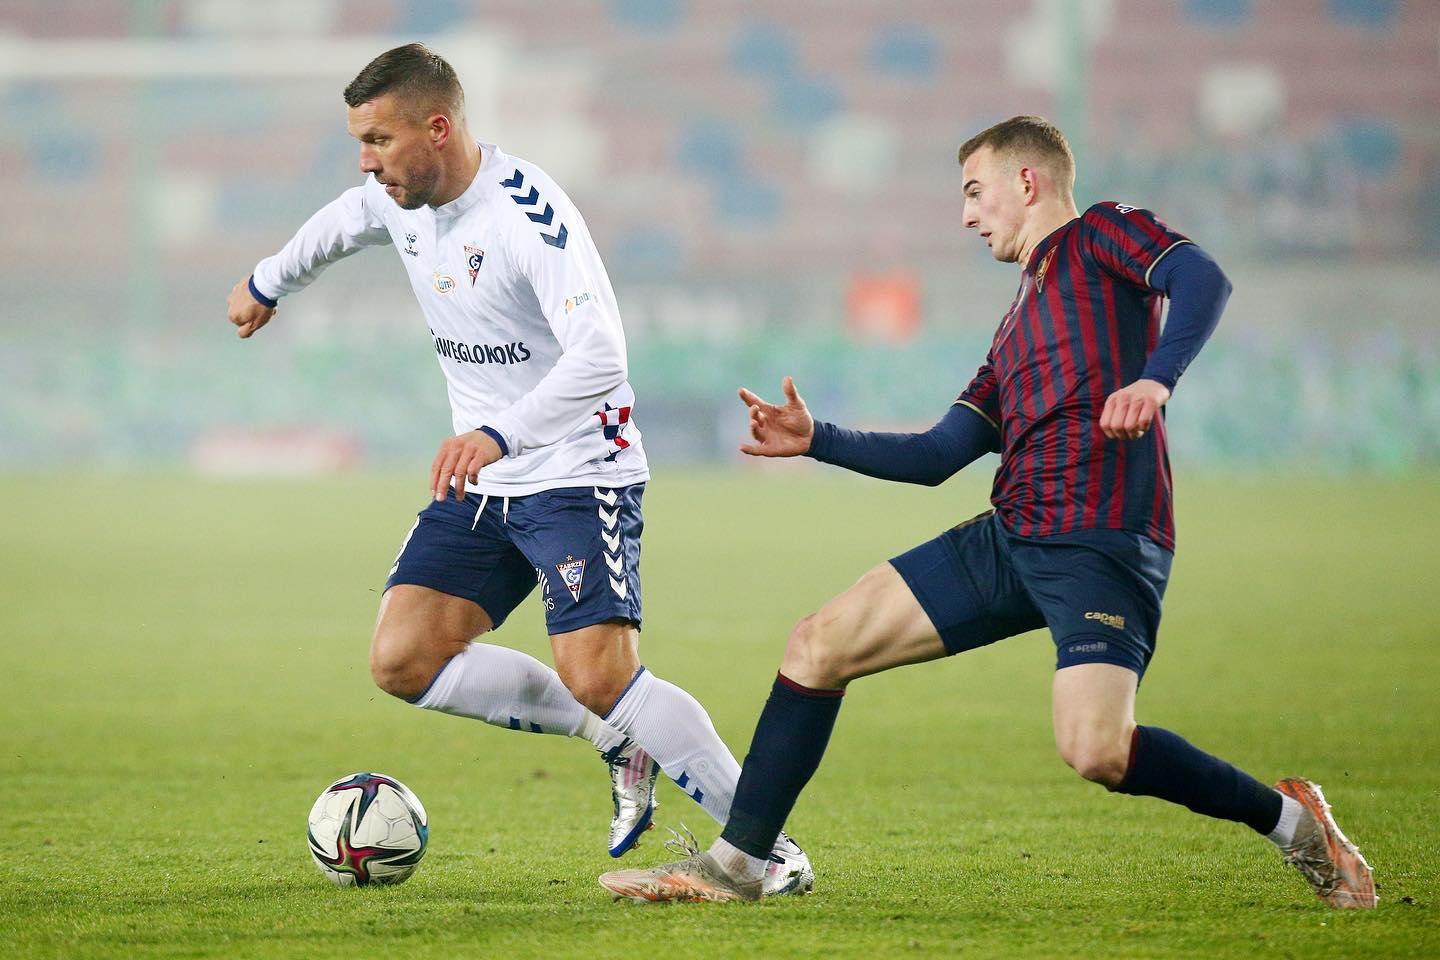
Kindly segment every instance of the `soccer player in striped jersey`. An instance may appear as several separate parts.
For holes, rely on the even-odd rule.
[[[662,769],[707,813],[724,823],[740,768],[701,706],[689,693],[647,671],[639,662],[641,501],[649,474],[627,380],[626,345],[616,298],[583,218],[560,186],[535,164],[473,139],[466,127],[463,90],[451,65],[419,43],[381,53],[345,88],[349,125],[366,179],[312,216],[280,252],[261,261],[229,294],[229,319],[246,339],[271,321],[281,298],[306,288],[330,264],[370,246],[393,245],[415,293],[449,390],[455,435],[442,440],[430,471],[431,502],[420,513],[389,572],[369,653],[372,677],[383,691],[422,708],[479,720],[507,730],[578,737],[596,746],[610,770],[613,806],[607,849],[612,857],[624,855],[652,822],[656,774]],[[497,628],[538,586],[557,670],[518,650],[475,640]],[[766,893],[804,893],[814,876],[801,848],[780,834],[767,857]]]
[[[989,451],[1001,453],[989,511],[870,571],[857,584],[796,625],[754,735],[725,830],[710,850],[658,868],[609,872],[600,881],[611,893],[639,901],[756,899],[766,851],[821,760],[848,682],[897,666],[942,658],[1045,625],[1058,650],[1052,697],[1054,733],[1061,757],[1081,776],[1114,792],[1159,797],[1207,816],[1242,823],[1273,842],[1330,906],[1368,908],[1377,903],[1369,866],[1335,823],[1318,785],[1297,777],[1268,786],[1165,729],[1135,723],[1137,685],[1152,658],[1175,541],[1163,408],[1184,371],[1213,330],[1230,293],[1229,281],[1208,254],[1144,209],[1106,201],[1079,213],[1073,203],[1074,159],[1061,131],[1041,118],[1022,115],[987,129],[961,146],[965,226],[977,231],[999,261],[1022,264],[1019,289],[978,372],[943,418],[927,433],[861,433],[814,420],[788,377],[783,404],[770,404],[743,388],[754,442],[740,448],[750,456],[808,456],[882,479],[936,485]],[[1171,309],[1162,333],[1160,321],[1164,298]]]

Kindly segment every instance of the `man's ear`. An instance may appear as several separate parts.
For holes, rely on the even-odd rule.
[[[436,149],[442,149],[448,141],[453,130],[450,118],[443,114],[434,114],[427,120],[427,127],[429,136]]]
[[[1021,166],[1018,173],[1021,182],[1024,195],[1024,203],[1027,207],[1038,200],[1038,172],[1035,167]]]

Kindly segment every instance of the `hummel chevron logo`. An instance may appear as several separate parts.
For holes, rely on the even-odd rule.
[[[608,534],[602,530],[601,536],[606,544],[609,551],[613,553],[618,552],[619,538],[618,532],[613,534]]]
[[[604,555],[607,566],[617,577],[622,573],[622,561],[618,555],[613,557],[608,553]]]
[[[612,490],[602,492],[599,487],[594,487],[594,497],[604,502],[609,506],[614,506],[617,499],[616,493]]]
[[[625,599],[627,591],[625,583],[612,575],[609,579],[609,583],[612,589],[621,599]]]
[[[562,222],[555,234],[539,234],[546,244],[564,250],[568,240],[568,229]],[[511,193],[511,198],[517,205],[534,207],[538,205],[540,200],[538,188],[532,184],[527,193]],[[546,202],[543,212],[526,211],[526,215],[533,222],[548,227],[552,225],[555,211],[552,205]],[[524,190],[525,177],[517,167],[511,177],[499,182],[502,187],[509,190]]]
[[[615,526],[618,514],[618,510],[608,513],[602,508],[597,508],[598,514],[606,530],[613,530]]]

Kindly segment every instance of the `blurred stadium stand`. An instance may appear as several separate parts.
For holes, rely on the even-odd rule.
[[[394,44],[422,38],[454,62],[467,89],[473,133],[544,165],[577,199],[605,256],[625,313],[641,423],[656,461],[726,457],[744,421],[731,407],[736,383],[767,389],[793,372],[820,415],[853,423],[913,425],[938,416],[976,368],[1016,279],[962,229],[956,145],[986,124],[1019,112],[1060,120],[1080,153],[1080,206],[1109,197],[1147,206],[1217,254],[1238,285],[1221,331],[1180,387],[1171,415],[1177,460],[1400,468],[1440,462],[1440,279],[1440,4],[1429,0],[802,0],[770,4],[725,0],[510,0],[138,1],[0,0],[0,165],[7,183],[0,265],[0,467],[92,460],[119,465],[186,461],[237,429],[353,436],[369,462],[427,456],[449,421],[420,316],[389,250],[362,253],[283,306],[277,322],[252,343],[236,344],[222,314],[227,290],[316,208],[359,180],[339,91],[368,58]],[[903,276],[904,327],[890,343],[854,315],[857,283]]]

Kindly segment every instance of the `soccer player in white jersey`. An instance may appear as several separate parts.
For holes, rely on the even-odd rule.
[[[463,90],[451,65],[419,43],[388,50],[365,67],[345,90],[349,133],[360,142],[360,167],[367,179],[313,215],[279,253],[263,260],[228,296],[228,318],[247,339],[274,317],[279,299],[305,288],[329,264],[371,245],[394,244],[417,297],[447,383],[455,434],[440,443],[429,477],[431,502],[418,516],[388,576],[370,649],[371,674],[381,690],[421,707],[484,721],[504,729],[582,737],[598,748],[610,768],[614,805],[608,851],[618,858],[651,824],[655,778],[660,768],[719,823],[725,823],[740,768],[694,697],[647,671],[639,662],[641,498],[649,475],[627,377],[626,347],[616,299],[585,222],[561,188],[537,166],[472,138],[465,123]],[[495,628],[539,585],[556,669],[514,649],[474,641]],[[782,834],[774,849],[767,893],[808,891],[814,875],[801,849]]]

